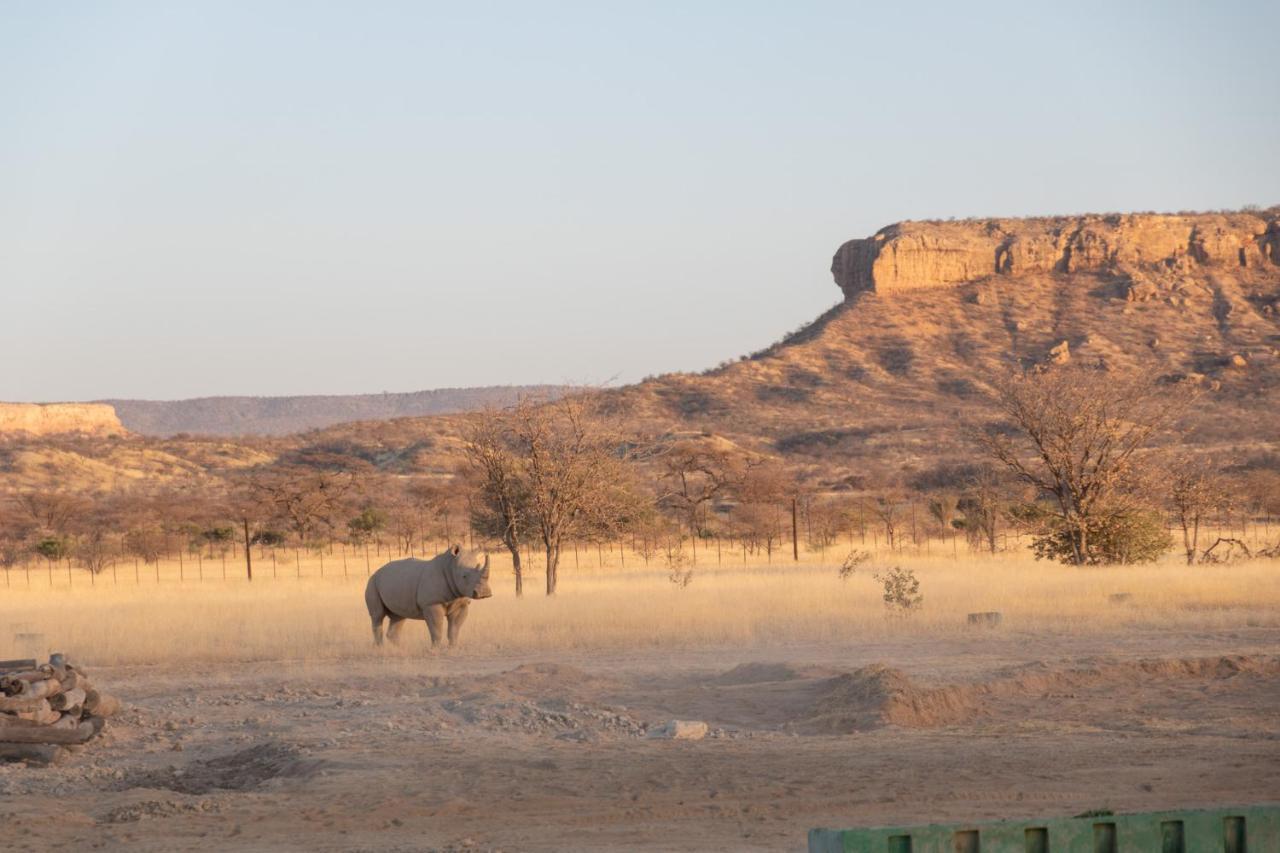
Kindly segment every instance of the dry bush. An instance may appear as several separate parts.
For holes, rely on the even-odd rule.
[[[920,583],[912,570],[896,566],[885,571],[873,574],[873,578],[883,585],[883,599],[885,606],[900,613],[908,613],[920,607],[923,601],[923,596],[920,592]]]
[[[844,559],[839,567],[838,574],[841,580],[847,580],[854,575],[858,567],[868,562],[873,558],[870,552],[862,550],[853,550]]]

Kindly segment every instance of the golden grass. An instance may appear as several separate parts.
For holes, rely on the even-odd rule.
[[[656,557],[647,568],[636,554],[625,555],[626,565],[596,566],[596,552],[566,559],[557,596],[543,596],[541,572],[526,577],[526,597],[515,599],[508,561],[494,554],[495,597],[475,604],[463,635],[462,655],[517,654],[561,650],[669,650],[692,647],[761,646],[913,636],[944,639],[972,634],[965,624],[968,612],[995,610],[1004,613],[1003,633],[1116,632],[1132,629],[1212,629],[1280,626],[1280,561],[1186,567],[1173,556],[1150,566],[1080,569],[1037,562],[1024,554],[953,556],[936,542],[932,555],[886,554],[842,581],[833,563],[811,554],[801,563],[716,564],[714,551],[704,553],[688,588],[674,586]],[[23,569],[12,570],[0,601],[0,658],[65,651],[88,664],[113,664],[420,655],[427,644],[424,624],[409,622],[400,648],[374,651],[363,601],[365,562],[350,555],[345,579],[337,555],[326,556],[324,579],[315,556],[285,563],[283,553],[273,575],[270,561],[257,560],[257,581],[246,583],[240,561],[228,559],[228,580],[222,580],[220,561],[205,559],[198,570],[185,560],[181,584],[176,563],[153,567],[122,565],[89,583],[86,573],[55,568],[52,589],[44,565],[32,564],[30,587]],[[925,599],[920,610],[905,618],[890,616],[872,572],[890,564],[915,570]],[[1130,602],[1112,603],[1109,595],[1130,592]]]

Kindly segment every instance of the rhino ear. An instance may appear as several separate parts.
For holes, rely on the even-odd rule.
[[[454,543],[449,550],[455,557],[459,554],[461,549],[459,544]]]

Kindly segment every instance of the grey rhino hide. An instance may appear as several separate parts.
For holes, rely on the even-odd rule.
[[[488,555],[479,551],[464,551],[456,544],[447,551],[429,560],[410,558],[389,562],[377,570],[370,578],[366,588],[365,598],[372,624],[375,644],[381,645],[383,639],[382,624],[384,619],[390,619],[387,637],[395,641],[401,624],[406,619],[421,619],[427,622],[433,646],[438,645],[446,631],[450,645],[455,645],[471,600],[490,597]]]

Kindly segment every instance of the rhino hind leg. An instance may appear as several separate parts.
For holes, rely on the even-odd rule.
[[[389,613],[389,621],[386,632],[386,639],[394,643],[399,643],[400,639],[400,629],[406,618]]]

